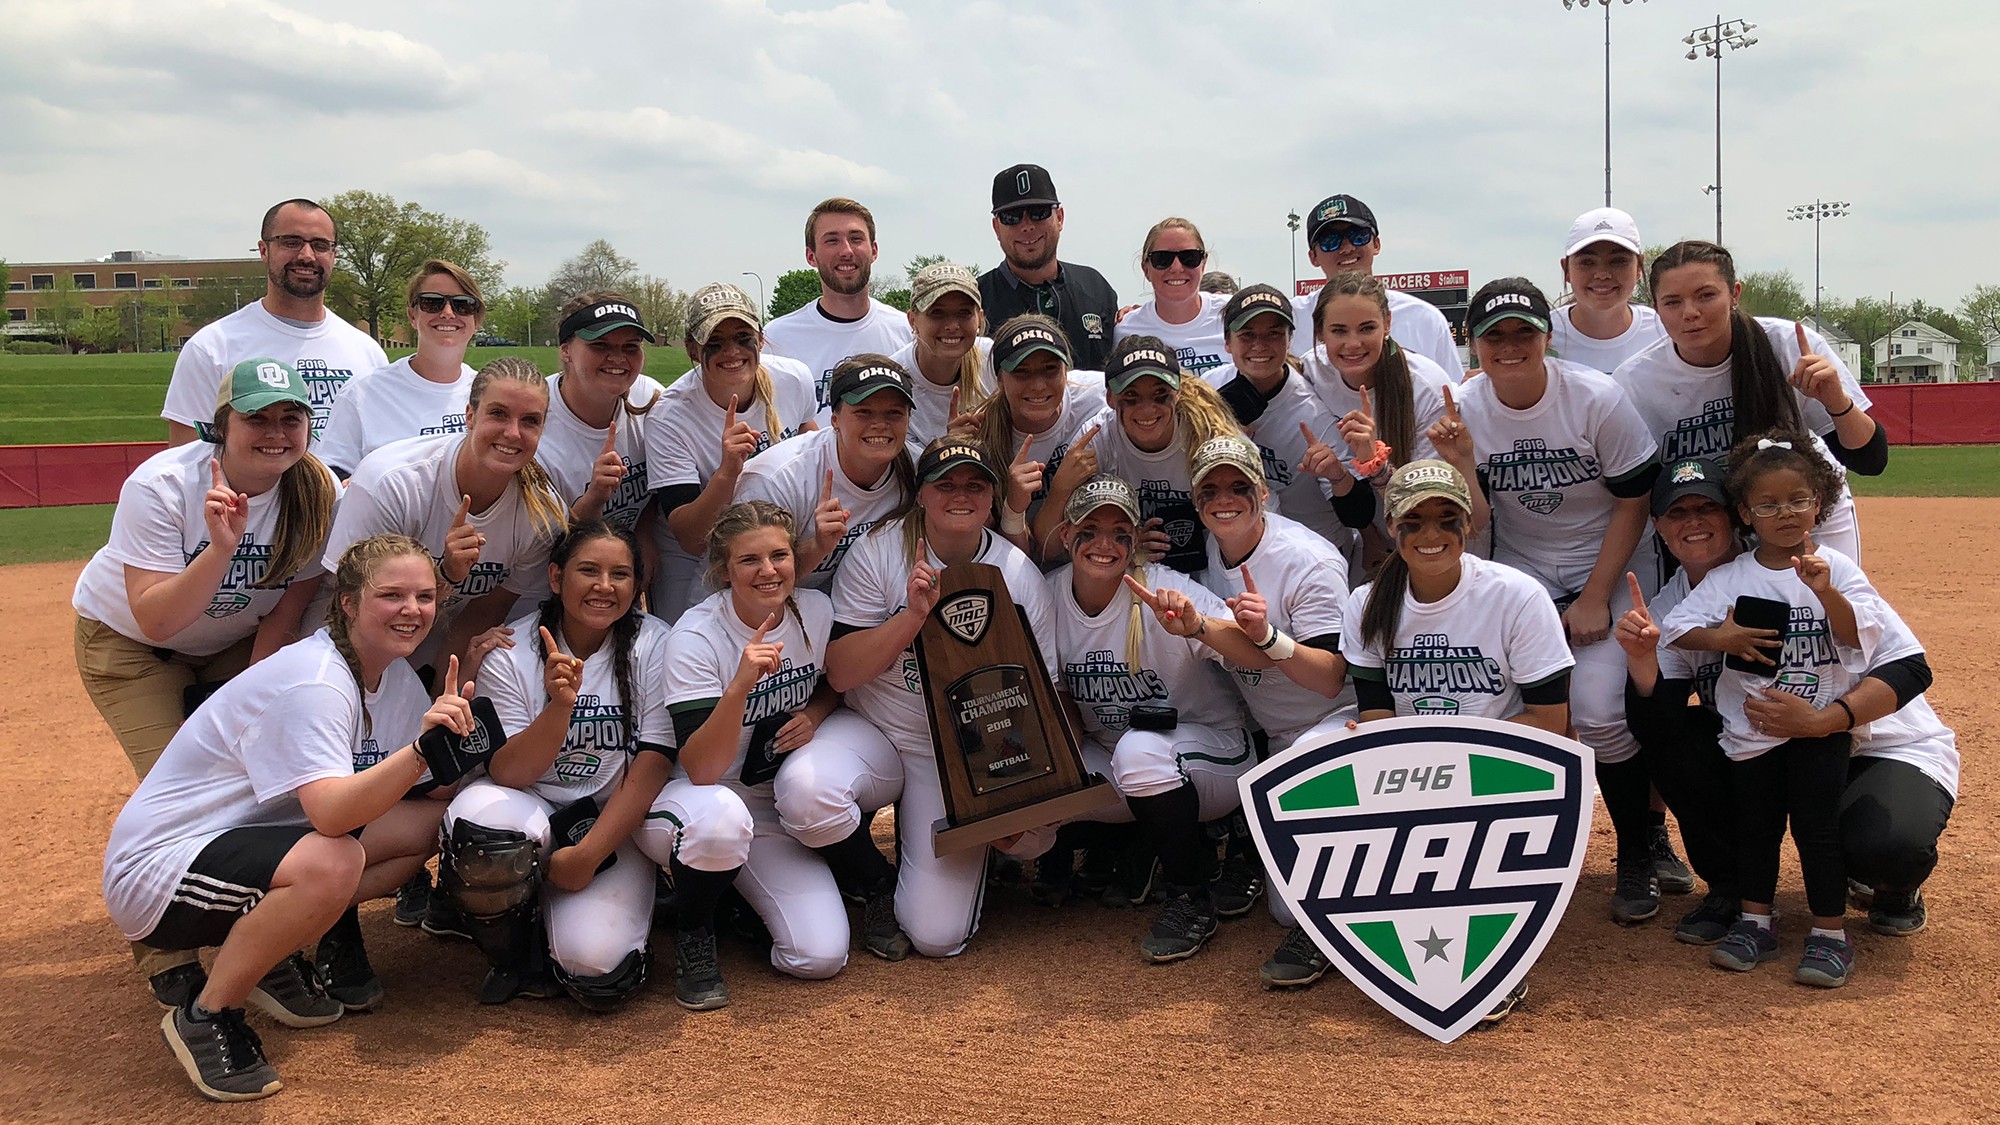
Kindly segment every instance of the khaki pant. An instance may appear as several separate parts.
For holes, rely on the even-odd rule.
[[[246,668],[255,638],[247,638],[213,655],[201,657],[151,647],[124,636],[103,623],[78,616],[74,639],[75,659],[85,689],[111,729],[142,781],[184,720],[184,690],[197,683],[221,683]],[[135,942],[130,947],[139,970],[149,978],[168,969],[197,961],[196,951],[163,951]]]

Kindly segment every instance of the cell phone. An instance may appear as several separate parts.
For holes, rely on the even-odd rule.
[[[1130,726],[1132,730],[1149,731],[1172,731],[1178,724],[1178,712],[1176,707],[1151,704],[1139,704],[1132,708],[1130,714]]]
[[[778,732],[794,717],[791,712],[779,712],[761,720],[753,726],[740,777],[742,784],[752,786],[768,783],[774,779],[779,769],[781,756],[773,749]]]
[[[579,844],[588,834],[601,812],[594,798],[584,797],[550,813],[549,820],[552,846],[558,848]],[[596,870],[601,873],[616,863],[616,852],[607,854]]]
[[[1737,599],[1734,608],[1734,622],[1744,628],[1774,630],[1781,641],[1786,634],[1790,622],[1791,606],[1787,603],[1771,599],[1744,595]],[[1777,664],[1765,664],[1728,653],[1725,657],[1725,668],[1749,675],[1767,678],[1775,676],[1778,670]]]

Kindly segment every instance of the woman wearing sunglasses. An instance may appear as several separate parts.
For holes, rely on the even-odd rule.
[[[1180,365],[1189,374],[1199,375],[1228,361],[1220,312],[1228,300],[1227,295],[1203,292],[1200,285],[1208,255],[1199,230],[1186,218],[1170,217],[1155,224],[1147,234],[1140,258],[1141,271],[1152,289],[1153,298],[1125,315],[1115,328],[1114,343],[1136,335],[1155,336],[1176,352]]]
[[[417,345],[416,353],[348,381],[335,400],[317,449],[324,462],[344,481],[370,452],[391,442],[418,436],[464,432],[467,394],[475,371],[464,362],[468,347],[482,323],[485,310],[477,281],[465,269],[448,261],[426,260],[408,282],[406,310]]]

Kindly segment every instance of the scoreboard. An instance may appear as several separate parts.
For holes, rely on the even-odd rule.
[[[1466,344],[1466,322],[1469,299],[1469,269],[1377,275],[1377,279],[1387,288],[1405,292],[1437,307],[1444,315],[1451,326],[1454,342],[1460,345]],[[1314,293],[1325,285],[1324,277],[1296,281],[1296,293],[1302,296]]]

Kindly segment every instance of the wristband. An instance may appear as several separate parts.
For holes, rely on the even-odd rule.
[[[1285,661],[1295,654],[1297,647],[1295,640],[1283,632],[1274,630],[1273,642],[1264,648],[1273,663]]]
[[[1276,626],[1267,620],[1267,632],[1261,640],[1253,641],[1254,645],[1260,650],[1267,651],[1275,644],[1280,634]]]
[[[1856,403],[1851,397],[1849,406],[1840,412],[1828,414],[1830,418],[1835,419],[1841,418],[1850,413],[1855,409]]]
[[[1025,511],[1018,513],[1003,505],[999,527],[1004,535],[1013,535],[1025,533],[1028,527]]]
[[[1833,702],[1847,714],[1847,723],[1844,730],[1851,731],[1855,728],[1857,720],[1852,708],[1842,699],[1837,698]]]

